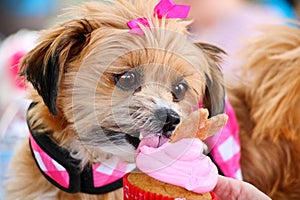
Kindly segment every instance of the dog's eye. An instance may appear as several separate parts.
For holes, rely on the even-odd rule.
[[[185,83],[181,82],[173,86],[172,91],[173,96],[173,100],[176,102],[178,102],[184,99],[186,91],[187,91],[188,87],[189,86]]]
[[[138,73],[134,71],[129,71],[122,74],[115,75],[114,78],[115,84],[120,88],[124,90],[134,90],[138,88],[140,83],[140,77],[139,73]]]

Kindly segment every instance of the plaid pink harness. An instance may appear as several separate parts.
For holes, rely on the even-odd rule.
[[[229,118],[227,123],[222,130],[206,140],[206,144],[210,147],[210,154],[213,160],[220,170],[225,176],[237,179],[242,180],[242,176],[240,164],[241,151],[239,136],[239,129],[235,114],[233,109],[228,100],[226,100],[225,112]]]
[[[30,129],[30,135],[29,142],[32,154],[38,167],[47,180],[63,191],[71,193],[75,193],[80,192],[92,194],[103,194],[118,189],[122,187],[122,179],[125,174],[134,170],[136,166],[132,163],[127,163],[116,157],[112,157],[106,160],[105,163],[95,163],[91,165],[87,165],[82,171],[79,167],[80,161],[72,158],[67,150],[59,146],[50,138],[48,133],[36,133]],[[238,179],[242,179],[240,167],[240,145],[238,133],[238,127],[234,112],[229,102],[227,100],[225,113],[229,116],[228,124],[220,132],[209,138],[208,138],[206,142],[211,149],[210,155],[219,168],[220,172],[226,176]],[[30,107],[34,105],[33,103]]]
[[[31,132],[30,137],[30,146],[32,154],[40,170],[47,180],[65,192],[73,193],[82,192],[92,194],[103,194],[118,189],[122,187],[122,179],[125,174],[135,169],[135,164],[126,163],[117,157],[108,158],[105,163],[96,163],[85,167],[82,172],[79,168],[80,161],[75,159],[70,156],[69,152],[56,144],[52,140],[47,134],[35,134]]]

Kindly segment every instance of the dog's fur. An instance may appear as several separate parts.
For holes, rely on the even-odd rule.
[[[300,27],[278,26],[263,28],[263,33],[250,40],[247,46],[247,52],[243,63],[241,80],[235,82],[233,86],[228,87],[228,91],[230,101],[235,109],[240,128],[240,135],[242,150],[241,167],[242,165],[243,178],[253,184],[274,199],[278,199],[282,200],[287,199],[300,199],[300,93]]]
[[[32,129],[44,135],[46,131],[56,143],[69,150],[74,158],[81,160],[81,167],[94,162],[102,161],[112,155],[118,156],[126,161],[133,162],[136,145],[132,145],[128,137],[137,139],[141,130],[156,133],[161,131],[161,126],[155,119],[155,109],[168,108],[177,112],[181,120],[197,107],[199,101],[203,101],[204,107],[208,108],[211,116],[222,113],[224,109],[224,92],[221,72],[218,64],[220,60],[219,54],[224,52],[213,45],[201,43],[193,44],[187,37],[188,33],[186,29],[188,23],[177,19],[157,19],[153,14],[153,9],[158,1],[130,0],[120,0],[109,4],[91,3],[75,10],[80,16],[76,19],[72,19],[52,29],[44,31],[39,44],[24,57],[21,64],[24,76],[32,86],[30,90],[30,97],[36,104],[27,114],[28,122]],[[104,195],[76,194],[69,194],[59,190],[44,178],[33,160],[27,140],[17,153],[12,163],[12,176],[6,186],[9,199],[63,199],[122,199],[122,189]],[[140,74],[142,81],[137,89],[127,91],[116,86],[114,76],[130,70],[134,70]],[[126,23],[130,20],[146,16],[152,28],[143,28],[144,35],[130,34]],[[176,102],[172,93],[172,87],[180,82],[184,82],[189,86],[183,100]]]

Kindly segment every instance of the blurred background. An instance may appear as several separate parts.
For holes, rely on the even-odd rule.
[[[34,47],[39,34],[39,30],[49,28],[61,21],[56,17],[63,13],[64,8],[84,3],[85,0],[0,0],[0,110],[0,200],[2,199],[4,194],[3,183],[9,162],[20,141],[25,138],[28,132],[25,119],[26,111],[27,107],[30,102],[25,97],[24,85],[21,79],[18,78],[18,63],[21,57]],[[256,27],[271,24],[286,24],[287,19],[299,19],[300,13],[300,0],[182,0],[173,0],[177,3],[191,5],[191,11],[188,17],[194,21],[189,28],[192,33],[191,38],[192,40],[212,43],[224,49],[229,54],[224,60],[223,70],[225,79],[233,75],[234,67],[239,65],[238,53],[243,46],[245,39],[257,33]]]

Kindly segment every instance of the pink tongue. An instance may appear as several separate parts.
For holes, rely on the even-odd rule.
[[[159,136],[157,135],[152,135],[154,136],[144,138],[142,139],[139,145],[139,147],[143,146],[147,145],[145,146],[152,147],[158,147],[159,143]]]
[[[140,143],[137,149],[137,153],[141,152],[140,151],[139,149],[143,146],[154,147],[152,148],[157,148],[163,144],[168,141],[168,138],[165,137],[158,134],[152,134],[154,133],[149,134],[149,133],[142,132],[143,138]]]

